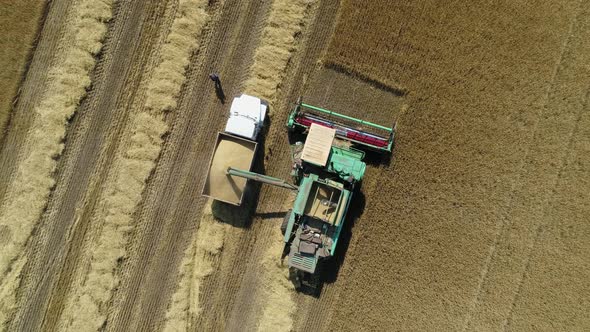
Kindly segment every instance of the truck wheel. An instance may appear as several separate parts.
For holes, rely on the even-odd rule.
[[[284,218],[280,227],[281,231],[284,237],[286,231],[292,211],[293,210],[289,209]]]

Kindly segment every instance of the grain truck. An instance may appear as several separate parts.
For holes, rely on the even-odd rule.
[[[255,157],[269,104],[257,97],[243,94],[241,96],[234,98],[230,107],[228,120],[223,131],[217,134],[213,153],[210,160],[206,179],[202,194],[213,199],[238,206],[242,204],[243,198],[247,183],[247,179],[229,177],[226,173],[228,166],[244,170],[251,170],[253,166]]]

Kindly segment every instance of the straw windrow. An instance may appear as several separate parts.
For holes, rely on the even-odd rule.
[[[84,283],[74,291],[74,300],[69,302],[62,316],[62,325],[65,329],[77,331],[90,325],[98,330],[107,317],[104,307],[111,297],[112,292],[120,282],[117,273],[117,261],[126,256],[127,233],[134,227],[132,216],[138,205],[147,180],[154,167],[163,143],[162,136],[168,131],[163,114],[176,108],[176,102],[182,86],[186,79],[185,72],[191,54],[200,44],[199,38],[203,28],[209,20],[207,10],[208,0],[180,0],[175,17],[165,43],[160,52],[162,58],[147,85],[147,91],[144,109],[132,115],[128,130],[132,134],[127,144],[123,144],[124,149],[114,162],[114,171],[107,186],[108,190],[104,202],[95,216],[95,221],[103,225],[102,231],[96,242],[91,245],[91,265]]]
[[[34,118],[31,131],[27,135],[23,150],[25,154],[19,164],[15,176],[9,185],[5,198],[0,207],[0,230],[3,240],[0,244],[0,275],[4,278],[1,287],[2,294],[8,289],[16,289],[11,283],[19,281],[17,276],[7,277],[7,273],[23,250],[25,245],[41,215],[46,204],[50,191],[55,183],[53,176],[57,161],[62,152],[67,122],[75,113],[79,103],[90,85],[90,74],[96,63],[95,56],[102,47],[102,41],[107,29],[106,24],[111,17],[113,0],[80,0],[72,5],[72,10],[68,17],[69,23],[61,43],[64,47],[54,66],[49,69],[47,86],[39,104],[32,112]],[[6,313],[8,302],[4,301],[0,312]]]

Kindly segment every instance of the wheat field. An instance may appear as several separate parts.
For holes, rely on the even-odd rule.
[[[353,237],[361,237],[364,244],[348,254],[340,306],[333,317],[334,329],[363,329],[378,330],[393,326],[400,330],[556,330],[587,329],[590,323],[584,316],[590,294],[583,281],[589,273],[586,256],[590,247],[580,239],[588,232],[584,215],[588,216],[587,194],[579,194],[589,179],[582,152],[588,149],[588,136],[584,132],[587,109],[589,44],[584,37],[588,32],[587,4],[575,1],[529,3],[522,1],[498,4],[479,2],[441,4],[433,0],[391,5],[386,1],[377,1],[363,8],[360,1],[348,0],[343,2],[326,61],[404,91],[409,109],[399,117],[396,149],[393,163],[379,174],[384,194],[367,198],[366,221],[355,224]],[[571,194],[567,204],[573,213],[564,214],[564,195]],[[576,186],[570,182],[574,177],[580,181]]]
[[[472,2],[422,0],[410,2],[343,0],[161,0],[149,1],[29,0],[0,5],[0,63],[7,68],[0,77],[0,127],[4,130],[0,147],[0,331],[497,331],[573,331],[590,329],[589,246],[590,122],[588,103],[590,80],[590,4],[580,0]],[[281,188],[250,183],[241,208],[221,204],[201,196],[217,132],[224,129],[232,98],[246,92],[268,100],[270,108],[253,169],[270,176],[287,179],[292,165],[289,138],[283,124],[297,99],[344,114],[388,126],[396,123],[396,142],[392,156],[368,155],[365,178],[355,193],[335,256],[322,273],[324,282],[318,296],[297,292],[289,278],[279,225],[294,201],[294,194]],[[208,76],[213,72],[221,77],[222,94]]]

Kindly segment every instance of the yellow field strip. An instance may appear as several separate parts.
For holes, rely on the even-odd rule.
[[[245,85],[245,93],[260,97],[272,102],[276,94],[277,88],[282,81],[285,75],[285,69],[292,56],[297,47],[297,35],[301,32],[303,20],[306,10],[313,2],[309,0],[275,0],[272,6],[269,21],[264,29],[259,47],[257,48],[254,59],[254,63],[251,68],[251,75]]]
[[[262,271],[263,276],[261,285],[263,285],[266,299],[260,320],[257,327],[258,331],[291,331],[293,324],[293,315],[296,309],[296,305],[292,297],[294,289],[293,283],[289,280],[289,273],[288,268],[279,261],[284,245],[280,231],[275,227],[277,231],[274,233],[272,243],[266,251],[262,261]]]
[[[125,150],[115,162],[118,166],[112,176],[113,183],[107,186],[108,190],[102,207],[97,213],[95,221],[103,225],[101,233],[95,243],[91,245],[91,264],[84,283],[74,291],[74,300],[67,305],[62,316],[61,326],[68,330],[77,331],[90,326],[98,330],[106,318],[105,306],[119,282],[116,272],[117,260],[126,256],[127,233],[133,226],[132,215],[141,199],[141,195],[150,173],[154,167],[163,142],[162,137],[168,129],[164,121],[164,113],[176,108],[176,99],[186,78],[185,71],[192,51],[198,47],[200,34],[209,19],[206,9],[208,4],[207,0],[180,0],[170,32],[160,53],[162,62],[154,69],[154,73],[147,87],[145,106],[143,110],[133,115],[128,129],[132,134],[130,141],[125,144]]]
[[[305,17],[310,14],[310,8],[313,1],[305,0],[276,0],[272,6],[269,21],[265,28],[258,48],[255,55],[254,63],[251,69],[251,77],[246,83],[246,93],[257,95],[273,103],[279,84],[283,81],[288,63],[298,46],[297,36],[301,33]],[[263,255],[261,281],[264,286],[264,308],[262,308],[262,316],[258,322],[257,327],[259,331],[291,331],[293,323],[292,316],[296,310],[296,305],[292,298],[293,286],[288,277],[288,271],[285,266],[281,266],[277,259],[281,254],[283,247],[282,237],[278,227],[274,227],[273,241]]]
[[[25,256],[19,256],[15,263],[13,263],[10,271],[2,281],[2,285],[0,288],[0,325],[0,331],[5,331],[7,328],[5,323],[8,321],[16,308],[17,301],[16,296],[16,292],[20,283],[21,273],[26,260]]]
[[[213,272],[214,263],[222,249],[226,230],[225,228],[230,226],[217,221],[209,211],[202,218],[199,225],[199,229],[192,241],[191,245],[187,248],[182,261],[179,278],[179,285],[172,298],[172,302],[166,314],[166,323],[164,329],[166,331],[180,331],[195,330],[194,322],[202,310],[199,301],[199,296],[203,280]]]
[[[131,125],[135,130],[128,144],[124,155],[119,165],[114,183],[110,183],[103,206],[100,210],[100,214],[93,221],[103,225],[99,236],[95,243],[91,244],[91,253],[90,266],[83,284],[74,288],[72,292],[73,299],[67,303],[61,318],[60,326],[65,330],[79,331],[86,327],[91,326],[97,329],[102,325],[106,317],[100,309],[110,298],[112,290],[118,283],[115,273],[118,258],[125,256],[126,235],[132,226],[132,215],[135,207],[139,202],[143,188],[153,164],[159,153],[158,145],[162,143],[161,132],[166,130],[166,126],[162,122],[141,113],[133,121]]]
[[[80,101],[90,84],[90,74],[96,63],[94,56],[102,48],[102,41],[107,29],[106,23],[111,17],[112,0],[80,0],[72,5],[72,11],[66,19],[70,21],[61,42],[64,47],[57,63],[49,69],[48,82],[40,103],[32,112],[35,118],[31,130],[28,134],[24,146],[25,153],[8,188],[5,200],[1,203],[0,214],[0,231],[2,238],[0,245],[0,278],[4,277],[23,250],[26,242],[39,219],[47,202],[50,191],[55,184],[52,174],[55,169],[57,157],[61,155],[67,122],[74,114]],[[11,287],[4,279],[0,292],[4,293],[5,287]],[[0,308],[3,313],[5,308]]]

